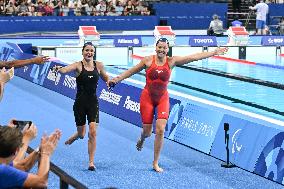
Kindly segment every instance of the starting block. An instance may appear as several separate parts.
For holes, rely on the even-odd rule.
[[[169,42],[170,47],[171,46],[174,46],[175,44],[176,35],[175,34],[171,28],[171,26],[155,26],[154,33],[155,38],[155,42],[159,41],[158,40],[158,39],[163,38],[167,38]]]
[[[248,44],[249,38],[249,34],[246,30],[245,27],[241,26],[230,26],[228,30],[228,38],[229,40],[228,45],[240,46],[244,46]]]
[[[96,26],[79,26],[78,34],[79,36],[79,40],[80,38],[79,44],[82,45],[87,42],[91,42],[95,45],[98,45],[99,44],[100,36],[99,32],[97,31]]]

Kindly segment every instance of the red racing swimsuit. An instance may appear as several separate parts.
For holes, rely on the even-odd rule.
[[[168,57],[165,62],[162,66],[158,66],[155,61],[155,56],[153,56],[153,59],[151,65],[146,71],[146,84],[143,90],[142,91],[140,99],[140,111],[142,119],[143,124],[152,124],[154,115],[154,111],[156,107],[157,109],[157,119],[168,119],[169,113],[169,95],[167,90],[167,86],[169,82],[169,79],[171,74],[171,70],[168,63]]]

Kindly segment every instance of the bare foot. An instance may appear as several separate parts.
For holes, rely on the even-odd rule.
[[[78,137],[71,136],[66,142],[65,140],[65,145],[71,145],[74,141],[78,139]]]
[[[141,151],[143,147],[144,142],[145,141],[140,138],[137,142],[136,147],[138,151]]]
[[[158,164],[153,163],[153,168],[156,172],[160,173],[164,171],[163,170],[161,167],[160,168]]]
[[[89,165],[88,170],[93,171],[97,170],[96,169],[96,168],[93,162],[90,162]]]

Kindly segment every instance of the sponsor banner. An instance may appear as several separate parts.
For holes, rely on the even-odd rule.
[[[141,47],[142,45],[142,41],[141,36],[115,36],[114,39],[114,46],[117,47],[126,47],[130,46],[135,47]]]
[[[217,46],[217,43],[216,36],[191,36],[193,37],[189,37],[189,45],[192,46]]]
[[[142,124],[140,116],[140,106],[139,102],[141,90],[142,89],[122,83],[120,83],[116,85],[113,91],[108,91],[106,84],[101,79],[100,81],[97,90],[97,94],[99,101],[100,110],[107,113],[111,115],[119,118],[133,124],[141,127]]]
[[[284,36],[263,36],[261,41],[261,45],[266,46],[284,46]]]
[[[192,147],[206,153],[209,153],[217,131],[220,123],[223,117],[223,113],[199,106],[188,101],[184,101],[179,104],[175,104],[172,109],[169,118],[168,124],[171,127],[169,132],[167,132],[168,138],[178,142]]]
[[[44,81],[43,84],[44,87],[59,93],[63,95],[72,98],[70,99],[75,99],[76,90],[77,90],[76,84],[76,80],[75,76],[76,76],[75,72],[71,72],[67,74],[57,73],[54,72],[50,69],[53,68],[55,65],[60,66],[66,66],[66,64],[58,62],[51,62],[50,67],[50,68],[47,73]]]
[[[43,85],[43,83],[47,75],[49,70],[49,65],[52,63],[50,62],[46,62],[45,64],[41,64],[41,65],[34,64],[22,67],[15,69],[15,75],[19,76],[20,77],[30,81],[39,85]]]
[[[277,131],[275,130],[272,134],[271,132],[271,128],[267,127],[265,131],[263,132],[268,132],[269,137],[266,137],[266,141],[266,145],[260,147],[262,148],[255,164],[255,167],[253,172],[257,174],[279,183],[284,184],[284,165],[283,167],[284,161],[284,132]]]
[[[229,136],[229,152],[230,162],[249,171],[253,172],[262,176],[278,182],[283,183],[284,169],[283,165],[284,163],[284,133],[277,129],[266,125],[257,124],[257,123],[246,120],[228,115],[224,115],[224,117],[221,122],[211,149],[210,155],[226,161],[226,149],[225,138],[224,123],[229,123],[229,128],[228,132]]]
[[[50,62],[47,62],[47,63],[39,65],[35,64],[34,65],[30,65],[15,69],[15,75],[16,75],[30,81],[40,85],[42,85],[48,70]],[[6,43],[1,45],[0,55],[0,59],[4,61],[11,61],[17,59],[26,59],[34,57],[34,55],[30,54],[23,53],[23,51],[19,45],[12,43],[8,42]]]

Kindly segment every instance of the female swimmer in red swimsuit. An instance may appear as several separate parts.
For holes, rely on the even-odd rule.
[[[153,169],[157,172],[163,172],[163,169],[159,166],[158,162],[163,143],[164,134],[165,128],[169,114],[169,93],[168,95],[167,87],[171,73],[171,71],[175,66],[187,64],[187,63],[206,58],[216,55],[221,55],[225,54],[228,50],[228,48],[216,48],[215,51],[198,53],[186,56],[178,56],[168,57],[167,54],[169,50],[169,41],[165,38],[160,38],[156,43],[156,55],[148,56],[142,59],[140,63],[129,69],[118,76],[109,81],[109,85],[112,86],[125,79],[140,71],[145,68],[146,70],[146,84],[142,92],[140,100],[140,110],[143,126],[143,130],[139,139],[136,146],[137,150],[141,151],[144,142],[146,138],[150,136],[152,132],[152,126],[154,115],[154,109],[156,108],[157,113],[156,128],[156,134],[154,144],[154,154]]]

